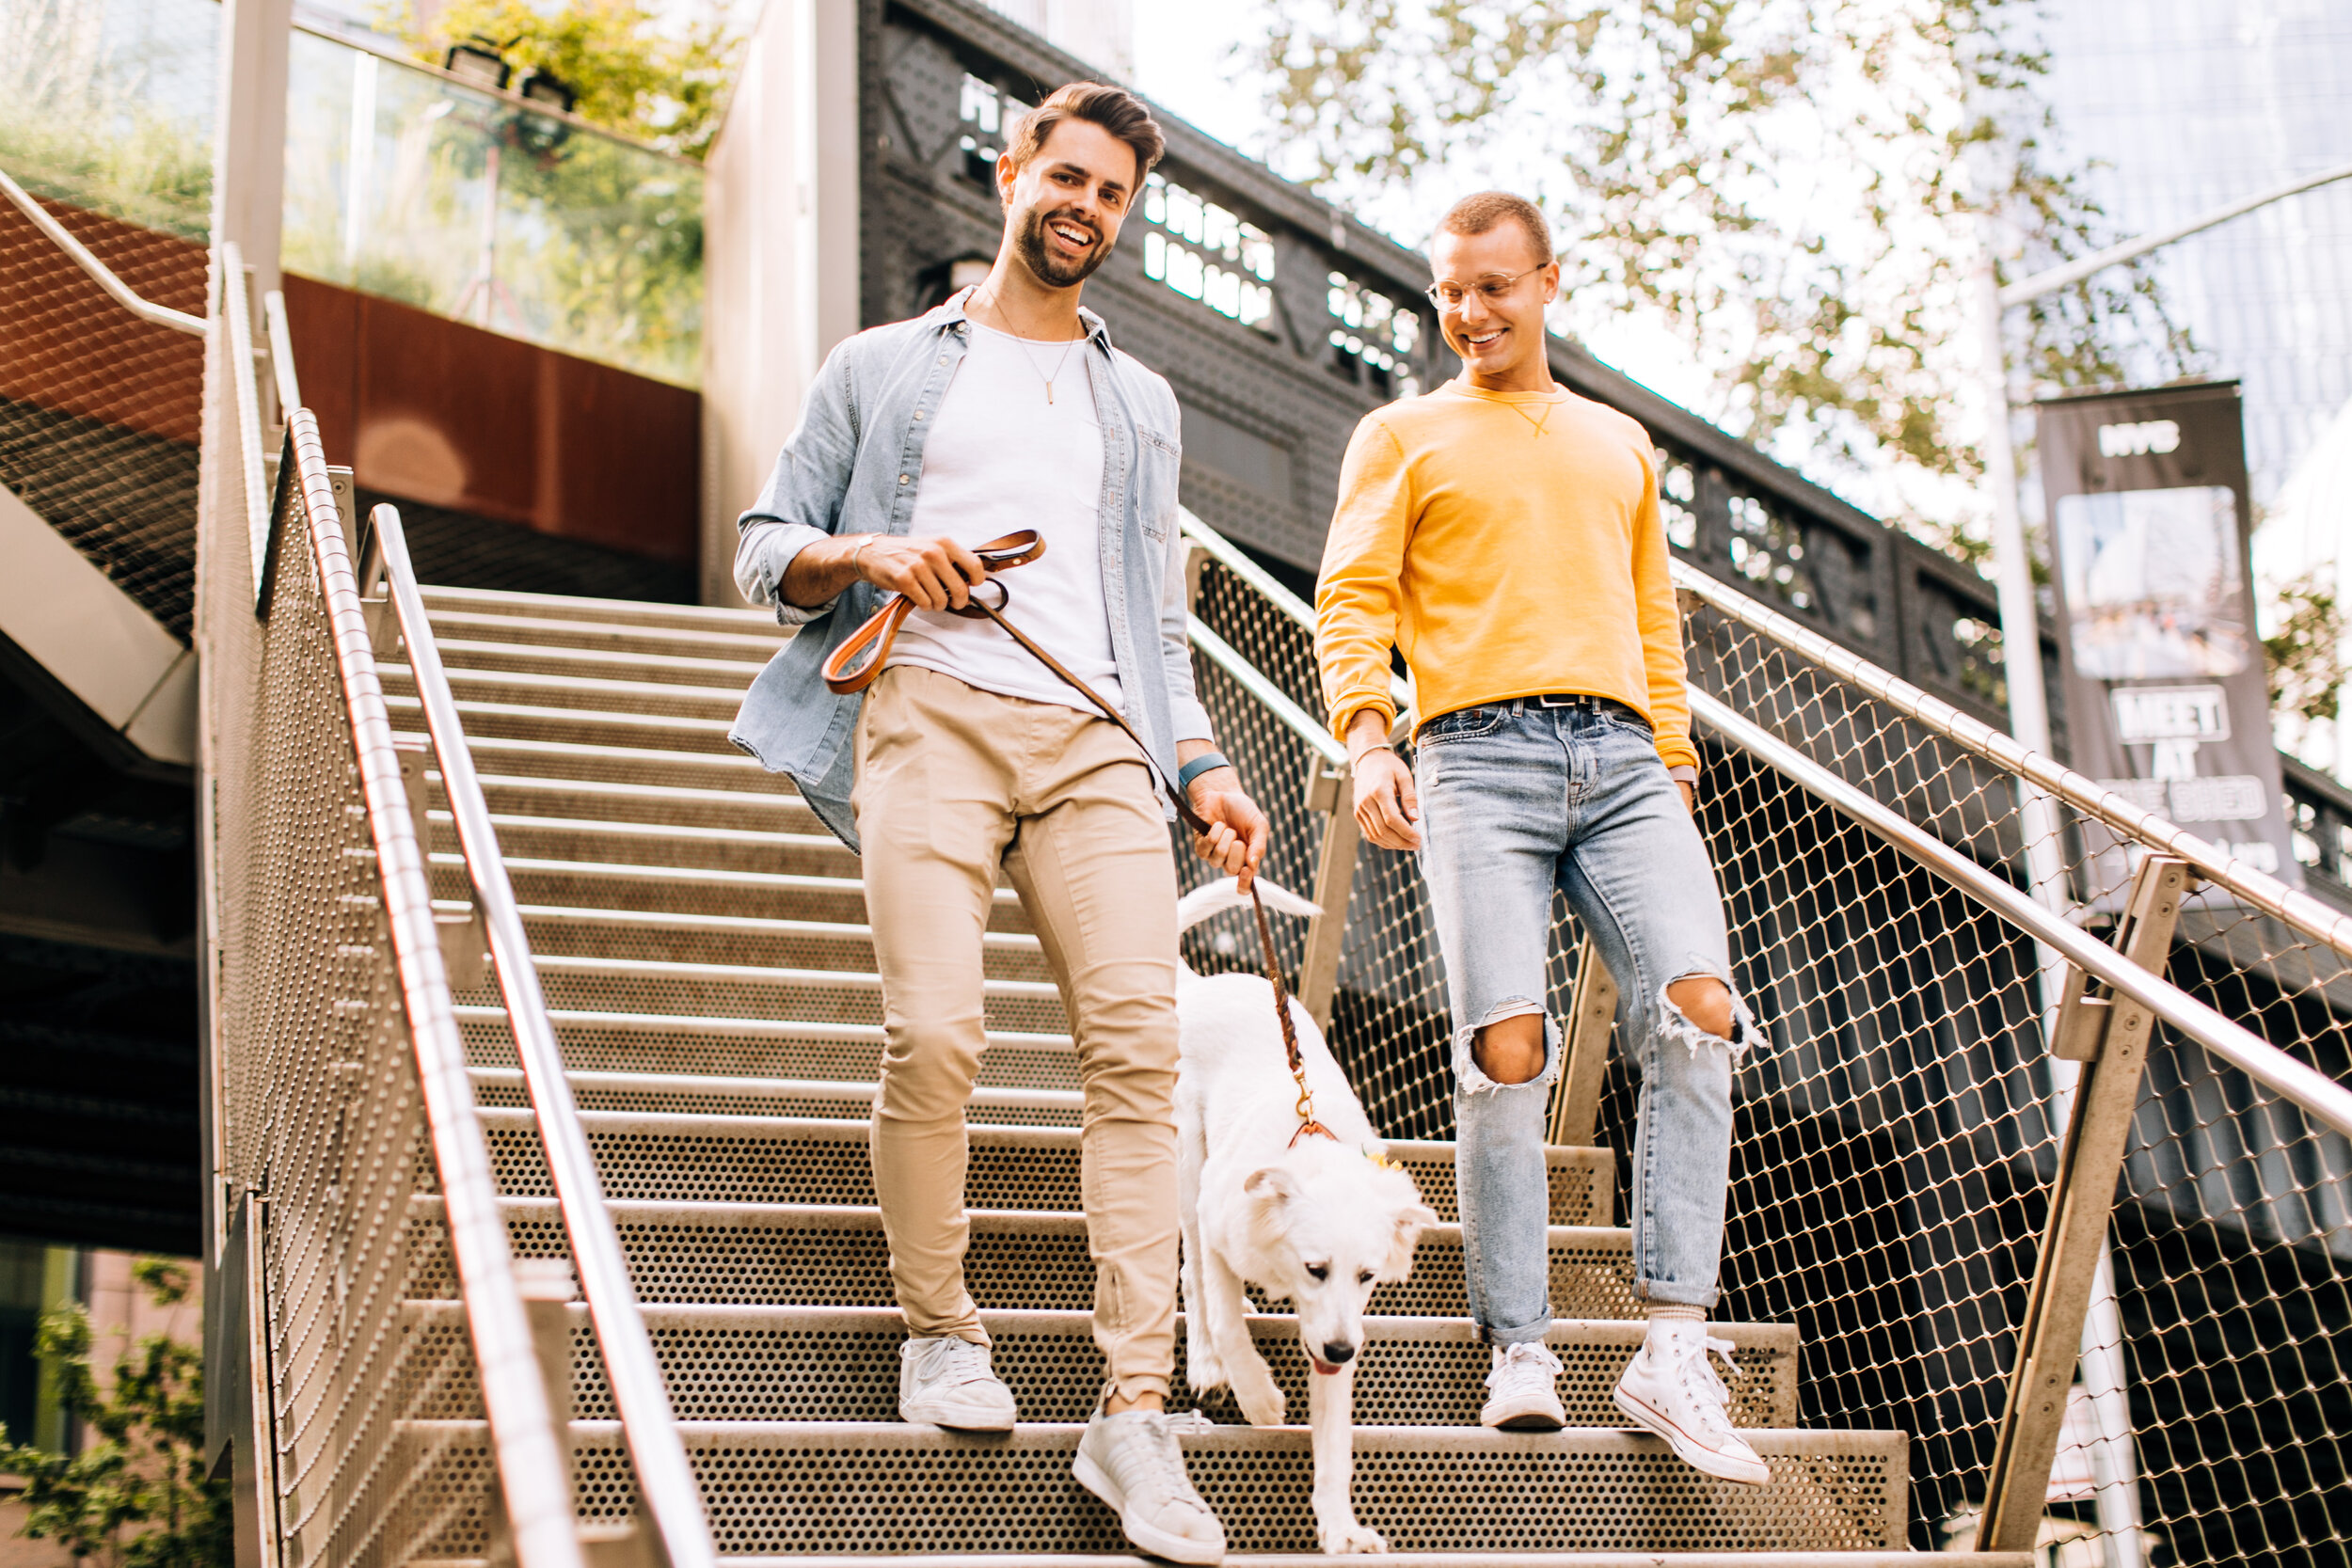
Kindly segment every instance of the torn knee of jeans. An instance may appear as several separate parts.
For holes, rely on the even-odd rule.
[[[1491,1006],[1477,1022],[1458,1032],[1455,1043],[1456,1080],[1464,1090],[1471,1093],[1532,1088],[1549,1085],[1559,1070],[1560,1029],[1539,1003],[1527,998],[1507,998]],[[1479,1032],[1490,1025],[1527,1015],[1542,1019],[1545,1037],[1545,1058],[1541,1070],[1533,1079],[1504,1085],[1490,1078],[1477,1062],[1476,1041]]]
[[[1678,975],[1661,987],[1658,999],[1661,1011],[1660,1029],[1663,1038],[1682,1042],[1693,1055],[1703,1042],[1726,1044],[1735,1059],[1744,1054],[1756,1039],[1756,1024],[1742,999],[1725,976],[1711,969],[1701,967]],[[1715,1035],[1691,1019],[1669,994],[1673,987],[1692,979],[1711,979],[1723,986],[1730,1015],[1730,1033],[1727,1037]]]

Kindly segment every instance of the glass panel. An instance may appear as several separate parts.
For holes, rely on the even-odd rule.
[[[199,242],[208,234],[220,6],[207,0],[8,0],[0,6],[0,167],[40,195]]]
[[[298,32],[292,53],[283,254],[286,268],[678,385],[698,385],[702,304],[702,167],[538,112],[420,69]]]

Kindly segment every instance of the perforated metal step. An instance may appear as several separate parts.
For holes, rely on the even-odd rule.
[[[822,1117],[865,1122],[869,1120],[877,1085],[869,1080],[741,1078],[714,1075],[577,1071],[566,1074],[582,1109],[740,1115],[748,1103],[778,1117]],[[1082,1115],[1082,1095],[1076,1089],[1009,1088],[983,1084],[976,1088],[967,1105],[967,1117],[976,1123],[1019,1126],[1076,1127]],[[485,1106],[523,1107],[530,1103],[519,1068],[475,1067],[471,1071],[479,1102]]]
[[[782,643],[780,637],[728,627],[684,627],[474,610],[428,609],[437,638],[490,641],[739,660],[765,660]]]
[[[482,772],[525,773],[541,778],[623,782],[653,786],[682,785],[692,787],[733,788],[773,794],[786,793],[789,787],[739,750],[681,751],[588,743],[583,741],[476,735],[469,731],[469,749]],[[421,743],[426,738],[416,714],[394,714],[395,733]]]
[[[535,859],[509,854],[505,862],[518,900],[525,903],[692,914],[717,911],[778,919],[814,919],[845,924],[864,921],[866,911],[861,883],[849,878],[789,874],[769,871]],[[429,863],[435,897],[460,900],[469,895],[463,860],[455,854],[435,853]],[[1010,890],[1000,890],[991,914],[991,926],[999,930],[1028,931],[1027,914]]]
[[[1910,1551],[1596,1552],[1534,1550],[1500,1557],[1490,1552],[1415,1552],[1358,1555],[1347,1559],[1350,1568],[1923,1568],[1921,1555]],[[1128,1553],[1067,1553],[1043,1560],[996,1553],[917,1552],[903,1554],[829,1554],[819,1557],[722,1556],[721,1568],[1025,1568],[1042,1560],[1057,1568],[1157,1568],[1163,1560]],[[1226,1568],[1330,1568],[1333,1559],[1318,1552],[1227,1552]],[[1933,1568],[2040,1568],[2031,1553],[1936,1553]],[[488,1568],[460,1560],[443,1568]]]
[[[752,632],[776,642],[790,634],[775,621],[772,611],[748,606],[701,606],[482,588],[430,585],[421,588],[421,598],[437,622],[445,613],[465,611],[537,619],[565,620],[605,627],[644,626]]]
[[[536,961],[542,988],[550,1005],[562,1008],[687,1014],[723,1018],[797,1019],[880,1023],[882,1019],[881,983],[869,968],[798,968],[592,958],[549,955]],[[1067,1034],[1069,1026],[1057,990],[1048,981],[993,978],[983,980],[984,1016],[990,1028],[1016,1032]]]
[[[872,941],[862,911],[854,922],[688,911],[648,911],[580,906],[525,904],[521,911],[534,954],[807,968],[873,969]],[[1049,973],[1036,937],[1023,931],[988,931],[981,942],[984,973],[993,977],[1043,980]]]
[[[772,821],[765,831],[748,832],[730,827],[618,821],[501,813],[492,816],[501,851],[512,860],[629,864],[818,876],[854,880],[860,876],[858,858],[829,832],[797,832]],[[434,849],[454,853],[459,847],[449,814],[430,812]]]
[[[896,1421],[902,1321],[895,1309],[666,1307],[645,1313],[675,1406],[681,1418]],[[1492,1354],[1464,1319],[1371,1318],[1353,1393],[1356,1420],[1364,1425],[1476,1426]],[[1104,1372],[1089,1312],[984,1312],[995,1370],[1013,1390],[1023,1419],[1083,1422],[1097,1399]],[[1623,1427],[1610,1395],[1645,1331],[1638,1321],[1558,1322],[1547,1339],[1565,1365],[1560,1396],[1573,1426]],[[1715,1323],[1708,1331],[1737,1344],[1731,1415],[1741,1427],[1792,1427],[1797,1421],[1797,1335],[1786,1325]],[[1305,1423],[1311,1377],[1293,1317],[1266,1315],[1249,1319],[1250,1331],[1288,1398],[1287,1421]],[[614,1415],[584,1305],[573,1305],[575,1409],[585,1419]],[[1186,1382],[1185,1340],[1180,1317],[1170,1409],[1202,1408],[1221,1424],[1244,1420],[1228,1393],[1200,1396]],[[416,1323],[459,1325],[461,1303],[422,1303],[411,1312]],[[453,1387],[449,1413],[464,1411],[469,1389]]]
[[[737,752],[726,736],[732,718],[681,717],[606,712],[523,703],[471,701],[460,697],[454,705],[469,738],[522,738],[583,742],[601,746],[723,754]],[[416,697],[387,693],[384,701],[395,727],[421,726]]]
[[[566,1068],[577,1070],[657,1070],[661,1072],[873,1081],[878,1073],[883,1034],[880,1025],[711,1019],[656,1015],[561,1011],[550,1014]],[[1006,1086],[1067,1087],[1078,1082],[1069,1036],[993,1032],[980,1068],[980,1082]],[[454,1010],[473,1065],[498,1067],[516,1065],[505,1012],[498,1006],[466,1004]]]
[[[782,787],[772,793],[540,778],[520,774],[488,774],[479,777],[491,811],[501,816],[569,818],[622,823],[647,823],[667,827],[719,828],[744,833],[824,832],[821,823],[796,793]],[[436,791],[435,805],[443,804]]]
[[[1748,1488],[1701,1476],[1650,1436],[1581,1428],[1549,1433],[1493,1433],[1481,1429],[1371,1426],[1354,1433],[1356,1513],[1401,1552],[1890,1551],[1902,1547],[1908,1442],[1902,1433],[1755,1430],[1747,1434],[1772,1472],[1769,1485]],[[953,1551],[1019,1554],[1025,1562],[1069,1551],[1117,1554],[1124,1544],[1111,1513],[1079,1487],[1069,1468],[1081,1429],[1073,1424],[1024,1426],[1005,1437],[971,1437],[898,1423],[680,1423],[722,1553],[744,1555]],[[1313,1550],[1309,1438],[1304,1431],[1219,1427],[1184,1438],[1189,1472],[1238,1553]],[[620,1517],[634,1505],[616,1424],[580,1421],[574,1426],[585,1513]],[[477,1423],[432,1423],[404,1440],[452,1445],[486,1436]],[[479,1526],[454,1520],[432,1556],[479,1556]]]
[[[866,1205],[875,1202],[866,1125],[838,1117],[791,1117],[753,1100],[750,1115],[613,1112],[582,1113],[606,1195],[620,1198]],[[1080,1132],[1072,1127],[987,1126],[984,1116],[967,1111],[970,1157],[965,1188],[966,1204],[982,1209],[1077,1212],[1081,1209]],[[1574,1227],[1608,1225],[1614,1156],[1600,1148],[1548,1149],[1550,1223]],[[485,1110],[483,1117],[502,1193],[543,1196],[551,1192],[533,1118],[526,1110]],[[1446,1222],[1458,1219],[1454,1143],[1400,1141],[1387,1144],[1388,1156],[1409,1171],[1424,1200]]]
[[[445,667],[453,671],[489,673],[575,673],[593,678],[644,680],[679,679],[690,685],[731,686],[739,690],[747,689],[766,662],[748,649],[737,656],[709,657],[690,654],[653,654],[554,643],[498,641],[493,637],[444,637],[437,641]]]
[[[493,671],[449,664],[445,673],[459,704],[488,704],[532,709],[554,708],[616,716],[703,719],[730,723],[739,707],[748,681],[736,680],[731,671],[722,679],[674,673],[670,679],[634,679],[624,667],[600,669],[595,674],[577,671]],[[379,665],[387,695],[413,699],[415,692],[412,672],[404,664]]]
[[[879,1211],[866,1207],[615,1201],[611,1206],[641,1300],[650,1303],[886,1306],[894,1302]],[[973,1299],[984,1308],[1088,1310],[1093,1304],[1095,1276],[1083,1216],[1073,1213],[977,1211],[970,1213],[965,1272]],[[1570,1318],[1637,1317],[1629,1232],[1620,1228],[1553,1227],[1549,1233],[1549,1289],[1555,1315]],[[1460,1227],[1449,1225],[1424,1230],[1410,1278],[1375,1290],[1370,1309],[1385,1316],[1468,1316],[1462,1283]],[[501,1201],[518,1257],[565,1257],[565,1241],[558,1212],[548,1199],[508,1198]],[[419,1198],[417,1294],[454,1295],[454,1275],[440,1231],[437,1198]]]

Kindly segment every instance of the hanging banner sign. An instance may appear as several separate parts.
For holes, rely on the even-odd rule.
[[[2256,634],[2249,556],[2250,513],[2239,385],[2230,382],[2056,399],[2037,404],[2038,440],[2058,581],[2060,656],[2073,767],[2293,887],[2303,881],[2292,845],[2270,722],[2264,651]],[[2105,831],[2086,823],[2086,901],[2097,908],[2116,905],[2133,879],[2127,855]]]

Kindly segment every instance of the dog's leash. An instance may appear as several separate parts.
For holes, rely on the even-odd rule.
[[[1208,835],[1212,826],[1191,807],[1182,789],[1166,774],[1142,739],[1115,707],[1000,613],[1009,601],[1009,586],[993,575],[1037,560],[1044,551],[1044,543],[1037,531],[1024,529],[976,547],[974,551],[991,575],[975,586],[966,606],[948,611],[963,618],[992,620],[1066,685],[1074,689],[1134,741],[1148,766],[1167,788],[1181,818],[1198,835]],[[821,673],[829,690],[846,695],[864,691],[881,673],[898,630],[914,607],[904,595],[895,594],[826,660]],[[1288,1066],[1299,1091],[1295,1109],[1301,1121],[1290,1143],[1311,1133],[1338,1141],[1336,1135],[1317,1120],[1298,1043],[1264,906],[1253,883],[1249,894],[1266,976],[1275,993],[1277,1016]],[[993,606],[980,600],[978,589],[993,585],[998,596]]]

